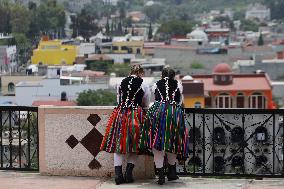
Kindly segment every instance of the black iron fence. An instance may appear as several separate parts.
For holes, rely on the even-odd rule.
[[[177,171],[182,175],[197,175],[212,176],[216,175],[249,176],[273,177],[284,176],[283,153],[284,146],[283,125],[284,110],[242,109],[185,109],[186,126],[190,129],[189,136],[189,143],[190,155],[188,159],[177,166]]]
[[[37,171],[39,168],[38,131],[38,109],[35,107],[8,106],[7,106],[0,106],[0,120],[2,120],[0,124],[0,169],[4,169],[6,170],[10,169],[15,170],[33,170]]]

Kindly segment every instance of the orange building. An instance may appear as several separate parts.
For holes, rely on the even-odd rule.
[[[272,88],[270,80],[268,75],[264,73],[252,74],[234,74],[228,64],[222,63],[215,66],[212,74],[208,75],[193,75],[192,77],[196,80],[198,80],[204,83],[205,107],[212,108],[247,108],[270,109],[274,109],[275,107],[272,98]]]

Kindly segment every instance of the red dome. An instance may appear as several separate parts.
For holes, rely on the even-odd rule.
[[[213,73],[217,73],[218,75],[218,73],[222,74],[227,73],[231,73],[232,72],[231,68],[228,64],[224,63],[219,63],[221,64],[216,65],[213,70]]]

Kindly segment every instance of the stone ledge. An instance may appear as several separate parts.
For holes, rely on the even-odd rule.
[[[87,176],[104,177],[108,178],[113,176],[114,172],[113,159],[113,155],[105,152],[101,152],[97,153],[100,146],[100,142],[98,139],[105,133],[105,129],[109,116],[113,109],[113,107],[64,107],[58,107],[44,106],[39,108],[39,150],[40,154],[39,158],[40,164],[40,174],[45,175],[83,176]],[[134,176],[137,178],[153,178],[154,176],[153,157],[140,155],[136,166],[134,170]],[[92,123],[87,120],[91,116],[98,116],[101,120],[96,123]]]

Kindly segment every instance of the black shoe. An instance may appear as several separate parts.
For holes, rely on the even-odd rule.
[[[122,166],[115,166],[115,181],[116,185],[117,185],[121,184],[125,182],[122,172]]]
[[[176,169],[176,165],[169,165],[168,167],[168,171],[167,175],[168,181],[171,181],[179,179],[178,175],[177,177]]]
[[[131,163],[128,163],[126,167],[125,178],[125,182],[128,183],[133,183],[134,182],[133,175],[132,173],[135,165]]]
[[[160,185],[163,185],[165,182],[164,168],[157,168],[158,175],[158,179],[157,183]]]

